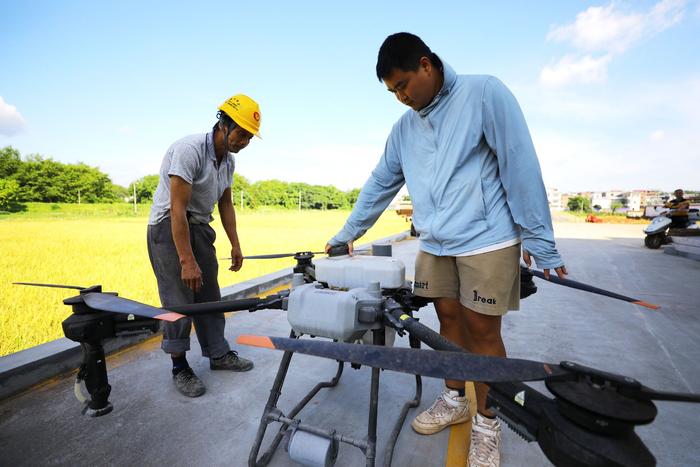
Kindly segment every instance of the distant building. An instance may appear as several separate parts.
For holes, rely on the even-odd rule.
[[[593,192],[590,196],[591,205],[594,209],[599,210],[611,210],[612,200],[611,192]]]
[[[640,208],[647,206],[654,205],[663,204],[664,200],[661,198],[665,194],[658,190],[638,189],[631,192],[639,196]]]
[[[641,196],[632,192],[626,192],[619,190],[610,190],[612,191],[597,192],[593,192],[590,197],[592,207],[597,210],[612,210],[613,205],[616,205],[616,209],[627,210],[639,210],[640,208]]]
[[[626,203],[623,205],[630,210],[639,211],[642,205],[641,202],[641,192],[634,191],[626,193]]]
[[[561,196],[561,201],[562,209],[568,209],[568,202],[571,195],[568,193],[562,193]]]
[[[562,203],[562,193],[556,188],[546,188],[548,203],[551,210],[560,211],[564,209],[567,205]]]

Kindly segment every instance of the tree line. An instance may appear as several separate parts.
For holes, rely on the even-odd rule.
[[[322,210],[351,208],[356,201],[360,191],[359,187],[348,191],[343,191],[331,185],[314,185],[298,182],[288,182],[277,180],[265,180],[252,183],[245,177],[235,172],[232,187],[232,198],[236,207],[245,207],[254,209],[261,207],[277,207],[291,209],[318,209]],[[128,189],[129,194],[135,192],[138,202],[151,202],[159,180],[159,175],[148,175],[133,182]]]
[[[69,164],[58,162],[38,154],[31,154],[22,158],[18,150],[8,146],[0,149],[0,210],[18,210],[24,202],[101,203],[132,202],[134,193],[138,203],[151,202],[159,180],[159,175],[148,175],[131,183],[128,188],[112,183],[111,179],[97,168],[81,163]],[[232,194],[235,205],[250,208],[269,206],[284,208],[319,209],[339,209],[353,207],[360,189],[342,191],[333,186],[311,185],[305,183],[274,180],[265,180],[252,183],[242,175],[234,174]]]

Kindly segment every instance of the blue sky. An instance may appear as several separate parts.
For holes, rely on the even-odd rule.
[[[343,189],[362,186],[379,157],[392,124],[407,108],[398,103],[373,74],[378,47],[388,34],[405,30],[419,35],[460,74],[495,74],[511,88],[522,106],[539,155],[546,184],[564,191],[682,187],[700,189],[700,1],[663,0],[631,2],[382,2],[197,2],[150,2],[4,1],[0,6],[0,147],[12,145],[24,154],[37,153],[65,162],[85,162],[107,172],[115,182],[124,185],[146,174],[157,173],[164,152],[173,141],[185,135],[207,131],[215,121],[216,107],[229,96],[243,91],[261,103],[263,140],[256,140],[237,156],[237,172],[252,180],[275,179],[335,185]]]

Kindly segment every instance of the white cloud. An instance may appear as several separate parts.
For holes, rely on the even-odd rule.
[[[645,13],[632,12],[628,13],[620,11],[614,3],[604,7],[591,7],[577,15],[574,23],[562,26],[553,26],[546,39],[558,42],[568,42],[578,49],[588,52],[607,52],[622,53],[637,42],[655,35],[676,24],[682,20],[685,6],[685,0],[662,0]]]
[[[123,126],[116,129],[119,134],[125,135],[129,135],[134,133],[134,131],[132,127],[128,126]]]
[[[544,67],[540,74],[540,80],[543,84],[550,85],[561,85],[574,82],[583,83],[595,83],[604,82],[607,77],[607,67],[613,57],[608,54],[598,58],[587,55],[581,58],[577,58],[571,55],[564,56],[560,61],[553,65]]]
[[[662,0],[645,12],[623,12],[614,2],[606,6],[591,7],[577,15],[575,21],[570,24],[552,26],[547,36],[548,41],[568,43],[586,56],[580,58],[568,54],[553,66],[545,66],[540,75],[541,83],[559,85],[575,82],[582,83],[595,83],[604,81],[607,74],[607,68],[614,56],[619,55],[638,43],[648,39],[680,22],[684,17],[686,0]],[[597,58],[592,53],[603,54]]]
[[[22,131],[26,127],[26,122],[15,106],[11,105],[4,100],[2,96],[0,96],[0,134],[8,136],[12,136]]]
[[[665,131],[660,129],[654,131],[649,135],[649,139],[652,141],[660,141],[664,139],[666,135]]]

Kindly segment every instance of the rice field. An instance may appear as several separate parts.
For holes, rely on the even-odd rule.
[[[0,217],[0,357],[62,336],[61,323],[70,313],[70,308],[62,304],[63,299],[73,295],[76,291],[11,285],[15,281],[63,284],[86,286],[101,284],[104,291],[117,291],[123,297],[159,306],[156,282],[147,256],[146,243],[147,208],[140,206],[141,213],[135,215],[127,210],[111,213],[92,209],[85,215],[77,208],[67,213],[60,208]],[[312,250],[321,251],[327,240],[341,228],[350,211],[281,211],[249,211],[237,212],[238,229],[244,255]],[[228,271],[228,262],[222,261],[218,280],[222,287],[294,265],[293,259],[275,260],[247,260],[239,273]],[[358,243],[364,243],[406,230],[409,224],[389,210]],[[230,256],[230,246],[218,218],[213,224],[217,232],[216,250],[220,257]]]

